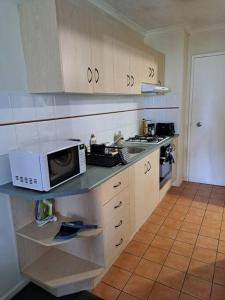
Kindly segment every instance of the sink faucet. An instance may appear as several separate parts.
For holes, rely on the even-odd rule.
[[[124,143],[124,138],[121,131],[119,131],[119,132],[114,134],[114,145],[120,145]]]

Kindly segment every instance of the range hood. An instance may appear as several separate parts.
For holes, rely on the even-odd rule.
[[[149,83],[142,83],[141,86],[141,93],[158,94],[163,94],[169,92],[170,90],[169,88],[164,86],[151,84]]]

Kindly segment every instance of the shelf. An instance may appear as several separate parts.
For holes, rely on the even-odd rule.
[[[74,283],[88,279],[93,278],[101,274],[104,269],[100,266],[91,262],[72,255],[57,249],[53,248],[38,259],[32,264],[22,270],[23,274],[24,274],[32,280],[45,286],[49,288],[57,288],[65,285]]]
[[[25,226],[17,231],[17,235],[35,242],[44,246],[55,246],[69,242],[74,238],[70,239],[61,241],[55,240],[53,239],[59,230],[62,222],[64,221],[68,222],[69,221],[73,221],[74,219],[68,217],[58,216],[56,217],[59,219],[55,222],[51,222],[39,228],[35,222],[33,222]],[[94,237],[102,233],[102,228],[98,228],[96,229],[87,230],[79,232],[77,236],[75,238],[88,237]]]

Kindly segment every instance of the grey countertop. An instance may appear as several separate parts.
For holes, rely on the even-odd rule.
[[[171,142],[176,136],[170,138],[163,142],[156,145],[148,144],[132,144],[132,146],[136,146],[145,147],[146,149],[142,152],[134,157],[134,159],[129,164],[125,165],[119,165],[111,168],[94,166],[87,166],[87,172],[53,189],[48,192],[40,192],[23,188],[13,186],[12,183],[5,184],[0,186],[0,193],[6,194],[12,197],[21,199],[37,201],[52,198],[59,198],[73,195],[78,194],[87,193],[117,174],[129,167],[149,154],[160,148],[162,146]]]

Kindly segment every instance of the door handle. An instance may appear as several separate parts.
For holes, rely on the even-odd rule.
[[[148,171],[152,170],[151,169],[151,165],[149,161],[148,162],[148,167],[149,165]]]
[[[153,73],[152,74],[152,79],[155,75],[155,70],[156,69],[152,68]]]
[[[122,222],[124,221],[120,220],[119,224],[118,224],[114,226],[115,228],[115,229],[119,227],[124,223]]]
[[[122,237],[119,242],[119,243],[116,244],[115,247],[120,247],[118,246],[122,245],[123,241],[124,241]]]
[[[202,122],[197,122],[196,125],[198,127],[202,127]]]
[[[120,200],[119,204],[115,205],[114,208],[115,209],[116,209],[122,206],[123,202],[121,201]]]
[[[148,168],[146,162],[144,166],[145,169],[144,174],[147,174],[148,172]]]
[[[118,187],[122,184],[121,181],[119,182],[113,186],[113,188],[117,188]]]

